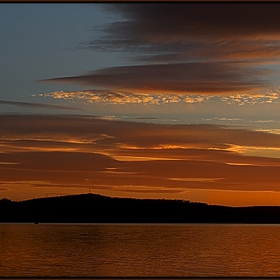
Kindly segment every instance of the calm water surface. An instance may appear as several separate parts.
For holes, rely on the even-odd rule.
[[[0,276],[7,276],[160,276],[280,276],[280,225],[141,225],[112,225],[89,224],[85,225],[65,224],[0,224]]]

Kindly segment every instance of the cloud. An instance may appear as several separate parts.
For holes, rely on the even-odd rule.
[[[212,95],[168,93],[143,93],[123,92],[119,92],[100,90],[69,91],[59,91],[43,94],[46,97],[51,97],[55,99],[80,100],[87,104],[93,104],[95,103],[120,105],[129,104],[159,105],[176,103],[185,104],[194,104],[205,103],[219,104],[223,103],[229,105],[234,104],[238,106],[262,104],[274,104],[279,103],[280,99],[279,90],[277,88],[272,91],[266,91],[253,94],[236,94],[226,95],[222,94]]]
[[[256,77],[260,77],[264,71],[259,69],[246,69],[244,72],[244,65],[237,63],[218,62],[214,63],[210,62],[188,62],[190,63],[160,64],[115,67],[92,71],[84,75],[69,77],[65,77],[43,80],[43,82],[75,83],[90,86],[101,87],[108,90],[121,91],[126,91],[138,93],[167,93],[212,94],[219,94],[239,92],[249,92],[263,89],[265,84],[263,80],[262,82]]]
[[[87,43],[87,47],[92,48],[96,48],[127,51],[130,50],[138,51],[138,54],[147,54],[156,53],[161,55],[188,54],[200,53],[205,54],[205,50],[209,49],[208,56],[211,56],[216,47],[216,55],[220,50],[231,50],[235,49],[237,53],[249,53],[249,45],[253,46],[252,53],[261,52],[265,49],[269,52],[274,53],[278,51],[279,41],[280,27],[278,19],[279,8],[276,3],[173,3],[150,3],[130,4],[124,3],[120,5],[118,4],[105,5],[105,9],[114,14],[118,13],[121,17],[118,21],[114,22],[103,27],[102,38]],[[269,45],[262,44],[264,40],[270,43]],[[209,44],[204,45],[205,41]]]
[[[82,100],[87,103],[93,103],[116,104],[148,104],[157,105],[171,103],[177,103],[185,101],[184,98],[187,98],[182,94],[158,94],[142,93],[122,92],[118,92],[99,90],[87,90],[83,91],[57,91],[50,93],[43,94],[47,97],[52,97],[56,99],[73,99]],[[193,100],[200,102],[203,97],[197,97]],[[146,119],[146,117],[137,117],[142,119]]]
[[[147,94],[142,94],[122,92],[118,92],[99,90],[86,90],[84,91],[58,91],[50,93],[44,94],[44,96],[51,97],[58,99],[77,99],[82,100],[88,103],[95,103],[116,104],[137,104],[141,103],[146,104],[158,104],[164,101],[162,96]]]
[[[33,187],[40,188],[48,188],[47,193],[53,188],[60,188],[63,192],[70,188],[73,193],[77,188],[84,189],[91,188],[104,194],[129,196],[131,194],[142,197],[164,196],[171,198],[182,195],[185,200],[190,189],[202,190],[231,191],[279,191],[280,151],[280,135],[271,132],[258,131],[236,128],[231,130],[228,126],[206,125],[165,125],[146,123],[137,123],[114,120],[105,120],[98,117],[58,116],[0,115],[0,137],[1,158],[0,171],[2,184],[12,190],[26,188],[26,194],[32,194]]]
[[[239,94],[251,94],[269,87],[273,85],[272,76],[279,73],[271,69],[270,64],[279,64],[280,52],[280,27],[278,16],[280,11],[279,5],[272,3],[147,3],[123,3],[121,4],[104,4],[105,10],[118,16],[117,20],[98,28],[92,41],[81,43],[80,47],[107,52],[121,51],[130,64],[126,66],[106,68],[71,77],[58,77],[43,80],[49,82],[72,83],[88,86],[100,87],[106,94],[108,99],[119,101],[118,97],[109,94],[110,91],[117,92],[124,92],[136,94],[143,93],[154,93],[158,94],[175,93],[200,94],[209,95],[241,93]],[[127,100],[133,99],[133,94]],[[122,95],[122,100],[126,99]]]
[[[24,102],[12,101],[8,101],[0,100],[0,105],[11,105],[23,107],[30,107],[43,108],[47,108],[47,109],[51,108],[55,109],[72,110],[80,110],[79,108],[64,106],[51,104],[35,103]]]
[[[209,125],[163,125],[148,123],[137,123],[121,121],[106,120],[99,117],[87,116],[74,117],[66,116],[43,116],[37,115],[36,118],[32,116],[1,115],[1,145],[7,145],[12,142],[12,147],[34,147],[39,149],[45,146],[50,147],[78,147],[82,149],[89,147],[93,152],[95,148],[103,147],[103,151],[113,148],[119,148],[123,147],[126,149],[153,149],[188,148],[226,149],[231,145],[248,146],[271,147],[280,148],[280,135],[261,131],[255,131],[239,128],[231,129],[227,126]],[[2,162],[15,162],[0,158]],[[126,133],[131,130],[131,133]]]
[[[134,60],[138,62],[160,63],[173,62],[181,62],[190,60],[195,61],[203,61],[201,60],[210,61],[246,61],[247,65],[278,64],[279,62],[280,53],[279,49],[280,43],[274,39],[270,41],[269,39],[263,40],[260,39],[248,41],[242,40],[233,40],[229,41],[223,40],[215,42],[192,43],[187,43],[188,47],[181,47],[177,51],[175,46],[172,53],[151,53],[134,57]]]
[[[123,34],[125,30],[128,38],[133,36],[137,39],[138,32],[133,32],[136,26],[136,31],[147,31],[143,34],[159,34],[159,38],[165,38],[170,40],[172,34],[174,37],[183,35],[191,38],[204,36],[237,38],[241,36],[250,37],[255,37],[260,35],[267,36],[271,36],[279,34],[280,30],[280,25],[278,19],[278,14],[279,8],[277,4],[253,3],[192,3],[181,3],[171,4],[173,3],[149,4],[142,3],[129,5],[125,4],[107,5],[108,10],[115,11],[119,11],[129,24],[124,24],[127,22],[121,22],[116,25],[114,23],[107,28],[107,31]],[[259,18],[266,18],[265,22],[261,23]],[[137,40],[142,40],[143,35]],[[131,22],[134,25],[130,27]]]

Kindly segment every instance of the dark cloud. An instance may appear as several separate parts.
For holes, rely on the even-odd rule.
[[[139,38],[141,39],[141,31],[145,30],[144,34],[168,34],[168,39],[173,35],[180,34],[191,37],[198,37],[210,34],[217,37],[240,37],[243,33],[245,37],[252,36],[254,37],[261,34],[266,36],[277,35],[280,33],[279,13],[280,9],[278,3],[174,3],[148,3],[130,4],[125,3],[121,4],[107,5],[108,9],[114,12],[119,11],[132,27],[129,30],[128,25],[121,25],[122,28],[127,27],[127,33],[135,36],[140,34]],[[113,24],[106,30],[109,32],[118,31],[118,25]],[[123,29],[121,33],[125,33]]]
[[[97,48],[99,47],[104,49],[137,50],[142,53],[154,51],[160,51],[170,53],[186,51],[184,52],[192,51],[201,47],[206,48],[201,43],[206,42],[227,48],[226,44],[240,40],[250,41],[260,39],[266,39],[270,41],[274,39],[279,39],[280,31],[279,15],[280,7],[277,3],[153,3],[155,4],[148,3],[130,4],[125,3],[121,4],[116,4],[106,5],[107,10],[115,14],[118,13],[122,16],[122,20],[114,22],[104,27],[102,39],[93,41],[88,43],[88,47]],[[212,50],[210,45],[209,56]]]
[[[172,47],[169,52],[165,51],[161,52],[160,50],[154,53],[145,54],[133,57],[135,61],[153,63],[180,62],[192,60],[195,61],[215,61],[219,60],[224,61],[247,61],[247,66],[252,65],[271,64],[275,63],[280,56],[280,42],[276,40],[268,40],[270,39],[263,40],[259,39],[251,40],[247,40],[247,41],[239,39],[240,40],[223,40],[211,42],[195,43],[188,43],[188,46],[181,46],[180,48]],[[161,48],[166,49],[164,44]]]
[[[237,63],[228,63],[224,62],[214,63],[210,62],[190,63],[162,64],[128,66],[108,68],[94,71],[80,76],[56,78],[44,80],[50,82],[76,83],[88,86],[98,86],[116,90],[125,91],[148,92],[164,93],[168,92],[172,93],[176,92],[185,93],[209,93],[216,94],[250,91],[263,88],[264,84],[257,78],[266,72],[259,69],[247,69],[243,64]]]
[[[80,45],[85,48],[104,51],[120,51],[125,55],[126,59],[147,64],[102,69],[73,77],[63,77],[45,80],[51,82],[77,83],[87,86],[100,87],[105,90],[113,90],[139,92],[169,92],[176,93],[180,92],[206,94],[245,93],[251,93],[269,86],[271,82],[270,76],[277,75],[265,69],[266,64],[277,63],[280,56],[280,25],[279,20],[280,6],[276,3],[121,3],[116,4],[104,4],[106,10],[119,16],[117,20],[102,27],[95,35],[95,39]]]
[[[16,101],[8,101],[0,100],[0,105],[11,105],[25,107],[43,108],[49,108],[67,110],[80,110],[79,108],[64,106],[51,104],[37,103],[22,102]]]

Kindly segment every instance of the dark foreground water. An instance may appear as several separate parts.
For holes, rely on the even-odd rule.
[[[91,224],[87,225],[45,224],[0,224],[0,276],[7,276],[144,276],[280,276],[280,226],[276,225],[155,225],[109,225]]]

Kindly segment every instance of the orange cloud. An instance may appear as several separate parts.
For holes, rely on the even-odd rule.
[[[136,123],[120,121],[109,121],[94,117],[38,116],[16,116],[0,115],[1,126],[0,130],[2,137],[0,143],[1,158],[0,169],[2,187],[9,190],[0,193],[7,196],[7,192],[12,196],[20,194],[21,185],[25,191],[20,195],[29,197],[38,192],[38,188],[45,188],[45,193],[50,193],[52,188],[57,188],[62,191],[71,193],[90,188],[102,194],[141,197],[157,197],[191,199],[190,189],[201,195],[201,199],[205,202],[205,194],[211,190],[211,194],[216,191],[219,196],[224,195],[225,201],[230,201],[229,196],[236,197],[236,191],[240,195],[245,191],[253,193],[271,191],[280,192],[279,182],[280,158],[271,154],[265,154],[267,150],[277,152],[280,148],[280,135],[261,131],[254,131],[243,129],[230,129],[226,126],[204,125],[160,125],[148,123]],[[260,155],[247,153],[255,149],[265,151]],[[212,197],[208,202],[214,201]]]

